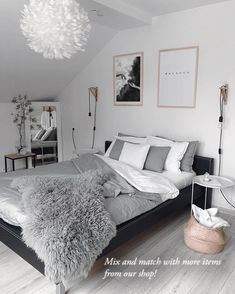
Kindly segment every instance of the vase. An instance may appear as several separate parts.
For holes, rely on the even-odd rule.
[[[19,154],[20,154],[23,148],[23,146],[16,146],[17,152]]]

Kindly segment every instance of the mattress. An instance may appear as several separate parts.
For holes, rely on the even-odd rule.
[[[29,175],[48,175],[52,174],[63,175],[74,174],[78,172],[70,161],[54,164],[44,167],[39,167],[35,169],[17,171],[9,174],[2,174],[0,177],[0,217],[6,222],[15,226],[21,226],[21,224],[24,220],[26,216],[21,207],[21,197],[20,193],[10,187],[11,182],[16,176]],[[124,194],[114,198],[106,198],[105,205],[106,209],[110,212],[111,217],[117,226],[118,225],[127,221],[152,209],[162,203],[161,198],[152,201],[141,196]],[[191,184],[194,173],[183,172],[179,174],[176,174],[166,171],[161,174],[172,181],[178,189],[182,189]]]

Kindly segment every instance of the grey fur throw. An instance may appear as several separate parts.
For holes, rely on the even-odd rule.
[[[66,177],[56,176],[25,177],[16,178],[12,183],[12,187],[18,189],[22,194],[22,202],[24,210],[27,216],[26,221],[22,224],[23,234],[23,238],[26,244],[34,250],[45,265],[45,273],[54,283],[65,282],[74,278],[81,279],[86,277],[94,262],[116,233],[116,228],[104,206],[103,185],[106,179],[99,171],[89,171],[79,175]]]

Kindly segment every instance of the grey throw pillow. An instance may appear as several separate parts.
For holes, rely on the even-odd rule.
[[[46,140],[47,141],[57,141],[57,128],[54,128],[49,135]]]
[[[182,171],[191,172],[193,171],[192,167],[194,159],[194,158],[197,148],[199,142],[197,141],[192,141],[191,143],[190,141],[187,149],[184,155],[184,156],[181,161],[181,165],[180,168]]]
[[[192,168],[194,160],[194,155],[195,157],[196,152],[199,142],[200,141],[191,141],[188,146],[183,158],[182,157],[180,169],[182,171],[189,172],[193,172],[193,168]],[[157,135],[157,137],[161,137],[161,138],[170,140],[172,140],[165,137]],[[181,142],[179,141],[174,141],[177,142]]]
[[[32,140],[32,141],[36,141],[41,139],[42,137],[46,132],[46,130],[44,129],[40,129],[36,134]]]
[[[126,142],[130,144],[137,144],[139,143],[134,143],[122,140],[116,139],[116,140],[113,146],[109,155],[110,158],[117,160],[119,160],[119,158],[121,154],[125,141]]]
[[[124,141],[117,139],[116,140],[113,146],[109,155],[110,158],[117,160],[119,160],[120,155],[122,151],[125,141]]]
[[[144,169],[154,171],[161,173],[163,171],[164,167],[165,161],[169,152],[171,148],[172,147],[165,147],[151,146],[144,166]]]

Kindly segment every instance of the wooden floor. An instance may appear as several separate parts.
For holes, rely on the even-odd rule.
[[[138,265],[134,266],[116,265],[109,265],[104,266],[105,258],[98,261],[93,268],[89,276],[85,281],[68,286],[67,294],[86,294],[90,293],[95,294],[148,294],[152,293],[167,294],[173,293],[180,294],[231,294],[235,293],[235,216],[227,215],[222,216],[229,221],[232,226],[227,231],[229,239],[225,249],[221,254],[213,256],[204,255],[193,252],[184,245],[183,238],[183,226],[189,217],[189,213],[186,212],[167,218],[116,250],[109,257],[114,257],[118,260],[134,260],[135,258],[145,260],[157,259],[158,257],[162,260],[178,259],[181,263],[184,260],[204,262],[203,260],[221,262],[221,265],[172,265],[148,266]],[[0,242],[0,294],[55,294],[55,286],[18,256]],[[152,272],[157,275],[151,279],[146,278],[131,277],[127,278],[122,276],[129,272],[137,272],[136,275],[143,271],[148,272]],[[113,272],[120,273],[122,277],[110,277],[103,279],[105,272],[108,269]]]

